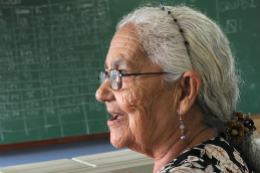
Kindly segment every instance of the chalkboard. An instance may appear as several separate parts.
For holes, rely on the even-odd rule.
[[[103,70],[103,65],[110,41],[115,31],[115,25],[122,16],[140,5],[140,0],[42,0],[38,1],[28,0],[0,0],[0,144],[7,144],[84,135],[108,132],[106,121],[111,116],[106,113],[105,105],[97,102],[94,96],[95,92],[98,87],[97,77],[100,70]],[[245,82],[241,89],[241,101],[237,109],[247,112],[259,113],[260,95],[260,82],[259,78],[260,72],[260,40],[260,22],[258,18],[260,14],[259,2],[255,0],[213,0],[209,1],[187,0],[177,0],[175,1],[159,1],[163,4],[174,5],[182,3],[196,8],[215,20],[221,25],[233,45],[239,66],[242,70],[242,75]],[[141,1],[145,3],[149,1]]]

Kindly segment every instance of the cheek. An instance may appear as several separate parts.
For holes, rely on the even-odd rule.
[[[153,94],[144,88],[140,86],[136,86],[138,87],[133,87],[129,88],[121,93],[121,106],[127,113],[131,113],[140,114],[141,112],[144,113],[148,113],[147,110],[149,110],[151,107],[153,99]]]
[[[157,118],[154,118],[152,113],[153,109],[152,107],[154,98],[153,99],[154,95],[155,94],[146,88],[139,86],[135,87],[129,88],[121,93],[121,102],[120,106],[127,114],[129,118],[129,129],[130,127],[132,133],[137,137],[139,133],[143,133],[143,129],[149,128],[150,125],[153,124],[153,120]]]

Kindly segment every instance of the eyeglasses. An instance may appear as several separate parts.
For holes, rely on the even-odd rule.
[[[147,75],[153,75],[166,74],[169,72],[157,72],[143,73],[139,73],[125,74],[121,72],[123,71],[119,71],[115,69],[111,69],[109,72],[105,72],[101,71],[99,75],[99,79],[100,85],[102,85],[107,77],[109,78],[109,82],[112,89],[116,91],[121,89],[122,85],[122,77],[126,76],[130,76]]]

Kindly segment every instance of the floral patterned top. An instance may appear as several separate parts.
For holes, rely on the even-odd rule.
[[[240,153],[224,139],[220,137],[217,137],[202,143],[186,151],[170,162],[161,169],[158,173],[176,173],[174,172],[183,173],[254,173],[251,168],[250,169],[240,155]]]

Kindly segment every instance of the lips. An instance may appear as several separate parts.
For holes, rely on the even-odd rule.
[[[107,125],[111,125],[116,123],[120,123],[120,121],[122,121],[125,117],[125,115],[123,114],[121,114],[109,112],[112,116],[113,114],[113,117],[109,119],[107,123],[109,124]]]
[[[118,120],[122,119],[124,116],[125,115],[117,115],[115,116],[110,119],[111,121]]]

